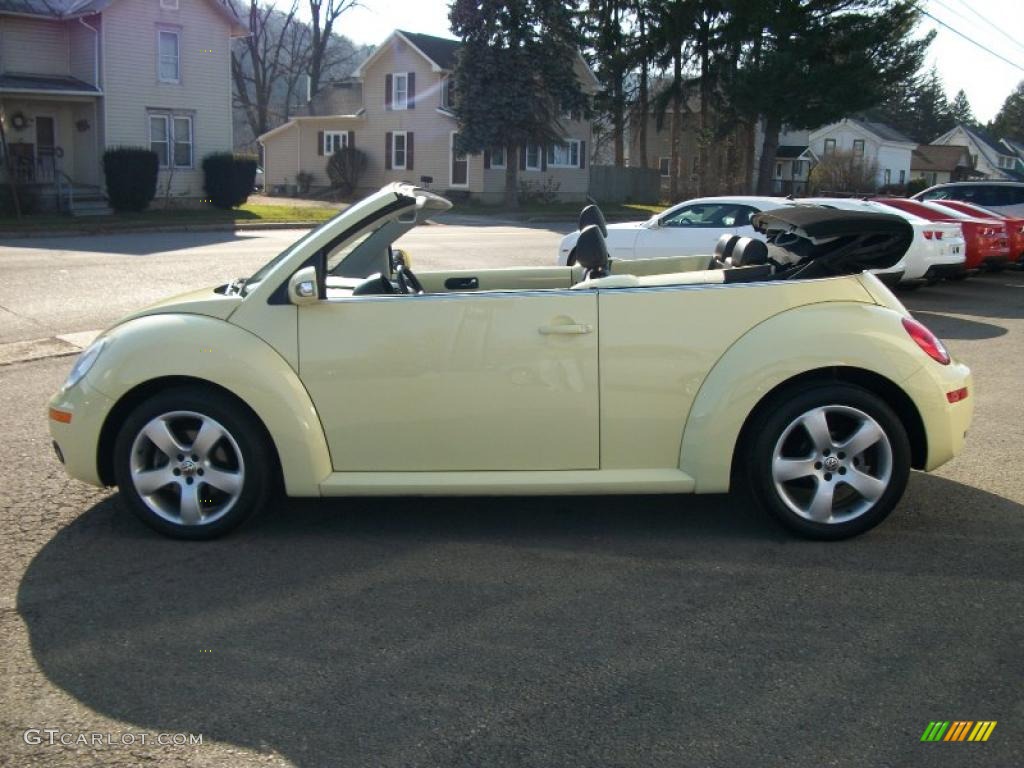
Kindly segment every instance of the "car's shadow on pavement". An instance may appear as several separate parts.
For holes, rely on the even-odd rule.
[[[189,732],[259,750],[274,749],[298,765],[756,765],[767,754],[787,763],[893,764],[912,759],[928,719],[1009,716],[1019,697],[1020,623],[985,606],[1011,605],[1021,586],[1021,504],[934,476],[915,476],[905,501],[883,527],[849,542],[826,544],[794,540],[733,497],[656,497],[294,501],[221,541],[180,543],[154,535],[108,498],[63,530],[33,559],[17,598],[39,668],[57,686],[104,715],[156,732]],[[988,764],[1007,763],[1016,744],[1010,739],[985,745]]]
[[[916,317],[919,312],[948,313],[997,319],[1024,319],[1024,271],[1017,269],[1008,269],[1000,272],[981,273],[962,281],[942,281],[913,292],[897,292],[898,297]]]

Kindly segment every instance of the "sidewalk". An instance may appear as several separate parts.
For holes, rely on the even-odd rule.
[[[93,330],[74,333],[65,334],[39,339],[12,342],[0,344],[0,366],[4,366],[19,363],[55,357],[75,355],[84,349],[99,335],[100,331]]]

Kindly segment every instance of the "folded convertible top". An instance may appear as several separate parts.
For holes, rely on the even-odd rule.
[[[753,227],[766,235],[771,246],[784,249],[793,257],[781,260],[791,264],[778,276],[793,279],[857,273],[868,269],[886,269],[898,263],[912,243],[915,232],[910,223],[900,216],[880,213],[840,210],[809,205],[782,208],[757,214],[752,219]]]

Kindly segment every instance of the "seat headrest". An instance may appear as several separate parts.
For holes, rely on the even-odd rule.
[[[714,255],[716,259],[723,262],[732,255],[737,241],[740,239],[740,236],[726,233],[720,236],[714,248]]]
[[[578,229],[581,231],[586,227],[590,225],[596,225],[604,237],[607,237],[608,231],[604,215],[597,205],[588,205],[582,209],[578,222]]]
[[[604,237],[597,225],[591,224],[581,231],[575,247],[576,262],[588,272],[592,271],[607,272],[609,261],[607,248]]]
[[[733,266],[748,266],[766,264],[768,257],[768,249],[766,243],[757,239],[746,237],[742,237],[738,239],[733,248],[732,255],[732,262]]]

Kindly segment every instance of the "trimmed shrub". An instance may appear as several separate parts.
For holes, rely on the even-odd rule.
[[[214,206],[225,209],[233,208],[245,203],[254,188],[257,163],[255,156],[235,154],[224,152],[207,155],[202,162],[204,174],[204,188],[207,196]]]
[[[367,166],[367,158],[365,154],[355,147],[343,147],[336,150],[328,161],[326,171],[331,183],[331,187],[345,197],[353,195],[358,186],[359,181]]]
[[[915,178],[907,182],[906,187],[906,195],[910,197],[922,191],[930,186],[927,180],[923,178]]]
[[[146,209],[155,196],[159,166],[159,159],[156,153],[150,149],[138,147],[116,147],[105,151],[102,161],[108,198],[111,206],[115,211],[141,211]]]

